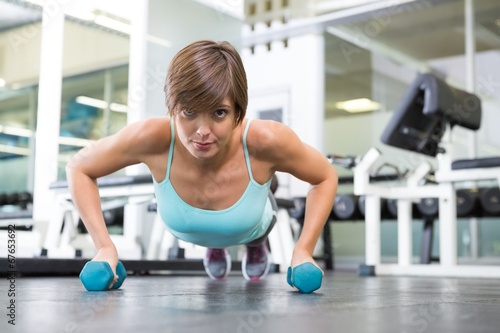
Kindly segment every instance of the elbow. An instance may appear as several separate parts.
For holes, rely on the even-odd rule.
[[[337,171],[331,166],[329,166],[329,168],[323,174],[322,172],[321,178],[318,179],[316,183],[311,183],[311,185],[315,188],[319,188],[326,194],[331,194],[336,195],[337,190],[338,186],[338,179],[339,179]]]
[[[78,164],[73,157],[66,165],[65,168],[66,178],[69,180],[75,171],[78,167]]]
[[[321,181],[319,185],[324,189],[325,193],[333,194],[333,196],[335,196],[337,192],[338,184],[339,179],[337,171],[331,166],[330,165],[328,170],[324,175],[323,181]]]
[[[337,170],[331,165],[330,164],[328,169],[327,176],[327,181],[331,183],[337,187],[339,178]]]
[[[74,157],[70,159],[70,161],[66,164],[65,168],[66,178],[68,182],[70,182],[79,174],[83,174],[82,168],[77,158],[74,158],[79,155],[75,155]]]

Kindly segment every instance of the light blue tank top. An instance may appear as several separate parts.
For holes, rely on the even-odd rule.
[[[175,135],[174,123],[172,119],[171,124],[171,141],[165,180],[159,183],[154,180],[154,188],[157,201],[158,213],[171,233],[179,239],[199,245],[212,248],[224,248],[229,246],[245,244],[264,235],[271,223],[274,212],[268,197],[271,180],[262,185],[255,181],[252,174],[246,140],[250,120],[247,121],[243,136],[243,143],[245,159],[250,181],[244,193],[236,203],[227,209],[219,210],[205,210],[189,205],[178,196],[170,181],[170,170],[173,156]]]

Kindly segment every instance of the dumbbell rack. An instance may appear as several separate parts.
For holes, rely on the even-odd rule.
[[[371,148],[363,157],[354,169],[354,194],[359,195],[365,195],[366,204],[365,225],[366,230],[365,249],[366,253],[365,264],[360,267],[360,275],[402,275],[435,276],[480,277],[500,277],[500,267],[484,265],[457,265],[457,247],[456,194],[453,183],[467,181],[490,180],[497,180],[500,184],[500,167],[476,168],[464,170],[452,170],[448,154],[439,154],[438,159],[440,167],[435,174],[437,185],[420,185],[430,170],[430,165],[425,162],[419,165],[407,179],[406,186],[392,187],[377,186],[370,183],[370,173],[372,167],[382,154],[377,149]],[[426,265],[414,264],[412,260],[412,202],[424,198],[439,198],[439,246],[440,260],[439,264]],[[398,264],[385,264],[381,262],[380,224],[381,220],[381,198],[397,199],[398,245]],[[452,147],[447,147],[446,151],[450,151]]]
[[[138,176],[119,176],[105,177],[98,180],[100,197],[104,199],[117,198],[126,198],[123,227],[123,235],[110,235],[120,254],[123,258],[131,260],[142,259],[142,249],[138,241],[139,228],[137,212],[144,210],[143,206],[153,199],[154,191],[151,176],[146,175]],[[43,254],[49,258],[60,258],[91,257],[95,254],[90,235],[78,233],[77,228],[79,217],[78,213],[72,202],[67,182],[62,181],[51,184],[51,189],[55,192],[54,201],[54,212],[45,237],[43,247]]]

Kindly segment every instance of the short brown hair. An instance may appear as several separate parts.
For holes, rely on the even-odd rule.
[[[247,81],[245,70],[240,56],[235,48],[226,41],[218,42],[207,40],[201,40],[188,45],[178,52],[172,60],[169,66],[164,87],[166,104],[168,110],[168,114],[172,116],[183,109],[195,111],[212,110],[218,107],[225,97],[229,97],[233,100],[236,112],[235,125],[239,124],[245,116],[248,102]]]

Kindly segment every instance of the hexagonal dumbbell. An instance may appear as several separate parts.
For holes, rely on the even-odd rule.
[[[293,267],[288,267],[287,278],[287,283],[291,286],[295,288],[302,293],[311,293],[321,287],[323,276],[324,274],[322,270],[315,265],[309,262]]]
[[[116,268],[116,273],[118,276],[118,280],[111,286],[114,276],[113,272],[108,262],[102,261],[88,261],[85,265],[81,272],[79,277],[85,288],[89,291],[103,291],[111,289],[118,289],[123,283],[127,275],[127,273],[122,263],[119,261]]]

